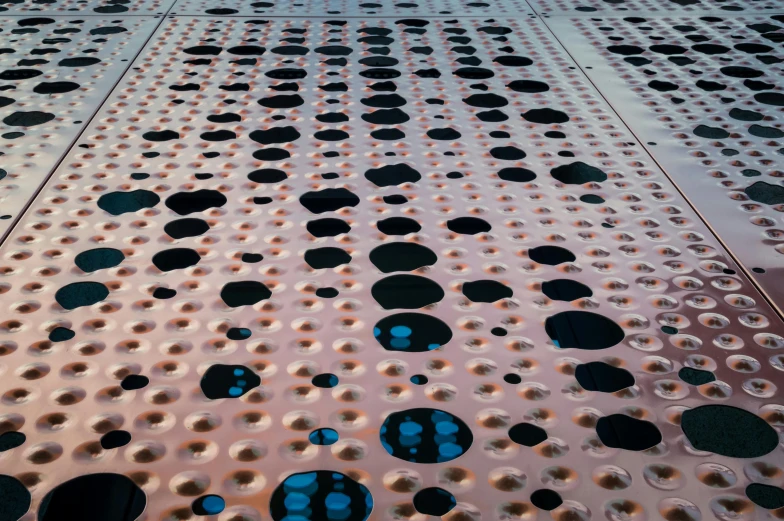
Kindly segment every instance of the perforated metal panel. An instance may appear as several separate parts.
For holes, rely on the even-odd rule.
[[[0,35],[0,106],[0,175],[0,237],[4,236],[9,226],[44,181],[103,100],[108,94],[159,22],[151,17],[136,17],[117,20],[94,17],[83,19],[72,17],[6,17]]]
[[[324,469],[344,472],[368,486],[376,505],[369,519],[427,519],[413,509],[412,496],[421,487],[441,486],[459,501],[445,520],[546,519],[527,499],[535,489],[557,490],[565,502],[549,514],[557,521],[599,519],[767,519],[742,493],[749,481],[778,482],[784,463],[780,448],[765,458],[742,460],[698,451],[686,443],[678,423],[684,409],[707,403],[740,406],[781,428],[782,323],[538,19],[436,18],[397,24],[391,19],[168,18],[0,250],[0,288],[7,317],[0,324],[2,428],[26,433],[25,445],[1,454],[3,472],[17,477],[32,491],[34,512],[44,495],[62,481],[87,473],[118,472],[131,476],[148,494],[148,520],[195,519],[190,502],[203,493],[221,494],[229,505],[218,521],[268,520],[271,492],[288,473]],[[399,310],[382,310],[370,288],[385,277],[368,258],[375,247],[396,242],[419,243],[436,252],[437,262],[416,272],[443,287],[445,298],[418,311],[446,322],[454,336],[434,352],[409,353],[382,349],[373,325]],[[466,455],[446,463],[416,464],[391,457],[378,439],[382,421],[391,411],[430,406],[463,418],[475,438]],[[545,331],[544,321],[559,312],[583,310],[601,314],[622,326],[625,339],[608,350],[559,349]],[[606,447],[594,431],[599,418],[616,412],[654,422],[664,441],[643,453]],[[262,378],[262,386],[239,399],[206,400],[198,381],[211,363],[248,365]],[[173,240],[163,227],[177,218],[170,196],[210,189],[225,195],[226,203],[189,216],[207,220],[211,229],[198,237]],[[634,373],[636,385],[612,394],[587,392],[574,379],[576,364],[605,359]],[[102,282],[111,293],[101,303],[66,311],[53,298],[67,283]],[[357,204],[316,216],[299,202],[304,193],[344,187],[358,197]],[[252,306],[228,308],[219,294],[227,282],[263,281],[273,296]],[[157,194],[161,201],[138,211],[114,215],[98,207],[101,196],[138,190]],[[485,279],[504,282],[515,294],[491,304],[471,302],[460,293],[463,283]],[[74,265],[77,254],[100,247],[122,250],[122,264],[87,274]],[[567,278],[589,286],[594,295],[569,302],[552,300],[542,293],[541,282]],[[579,161],[603,171],[609,179],[578,185],[556,181],[550,171]],[[366,177],[369,170],[402,163],[421,174],[419,180],[381,188]],[[164,273],[152,264],[155,253],[176,247],[197,249],[198,264]],[[327,246],[346,249],[352,261],[332,269],[312,269],[303,258],[305,250]],[[511,442],[506,431],[523,420],[545,427],[549,438],[531,449]],[[359,42],[371,27],[390,29],[385,44],[399,63],[367,61],[372,43]],[[326,216],[347,220],[350,232],[317,239],[306,230],[307,221]],[[529,250],[544,246],[568,248],[577,259],[554,266],[533,262]],[[404,216],[420,222],[420,232],[389,237],[377,229],[378,220]],[[677,378],[683,366],[713,370],[718,380],[695,388]],[[396,124],[370,123],[367,117],[395,101],[410,119]],[[132,433],[130,445],[103,451],[98,441],[104,432],[121,428]],[[329,447],[310,444],[307,434],[316,427],[336,428],[341,440]],[[480,218],[492,228],[472,235],[451,230],[460,217]],[[128,374],[146,374],[151,385],[137,391],[123,391],[118,382]],[[269,167],[285,173],[276,183],[253,183],[246,175]],[[330,390],[312,386],[311,376],[326,372],[337,374],[341,384]],[[272,147],[287,150],[291,158],[268,161],[253,159],[254,152]],[[277,128],[290,141],[262,145],[256,133]],[[75,339],[52,343],[46,337],[57,325],[75,331]],[[513,183],[503,168],[529,168],[537,178]],[[296,94],[270,88],[294,82],[302,103],[272,96]],[[227,340],[229,327],[250,328],[249,340]],[[178,291],[169,301],[151,296],[161,286]],[[349,120],[328,124],[315,117],[341,113]],[[321,298],[316,289],[337,288],[337,299]],[[215,115],[237,114],[241,121],[217,123]],[[263,254],[261,263],[242,262],[244,253]],[[416,373],[430,378],[423,387],[408,381]],[[586,194],[604,198],[599,205],[580,200]],[[520,376],[520,384],[504,382],[507,372]],[[470,66],[456,61],[470,56],[482,61]],[[397,140],[381,129],[398,129]]]
[[[752,191],[753,200],[744,190],[755,185],[758,192],[773,194],[780,189],[784,149],[780,80],[782,72],[781,42],[784,38],[784,15],[751,17],[732,17],[608,19],[552,19],[547,22],[635,133],[648,144],[648,148],[699,211],[780,307],[784,300],[784,290],[779,282],[784,264],[780,212],[782,204]]]
[[[175,0],[43,0],[12,0],[10,1],[0,2],[0,12],[6,15],[66,15],[70,14],[115,16],[138,15],[148,15],[165,14],[167,10]]]
[[[781,2],[773,0],[753,0],[747,1],[725,0],[530,0],[530,3],[537,13],[544,15],[557,16],[564,15],[573,16],[578,15],[601,16],[662,15],[697,15],[710,12],[726,15],[756,13],[763,13],[767,11],[778,12],[782,10]]]
[[[242,16],[264,15],[269,16],[312,16],[315,12],[322,15],[365,16],[429,16],[448,15],[471,16],[519,15],[533,12],[526,0],[423,0],[390,2],[386,0],[382,1],[330,0],[325,1],[307,0],[268,0],[250,2],[237,0],[225,0],[219,4],[205,0],[177,0],[171,14],[181,15]]]

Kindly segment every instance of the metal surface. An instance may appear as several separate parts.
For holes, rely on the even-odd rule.
[[[14,0],[4,2],[0,1],[0,12],[4,15],[26,15],[30,16],[45,15],[85,15],[116,16],[165,14],[167,10],[175,0],[44,0]]]
[[[26,445],[0,455],[3,472],[19,477],[33,493],[33,512],[45,493],[68,478],[100,471],[130,474],[148,495],[147,520],[195,520],[189,505],[200,493],[221,493],[229,505],[218,521],[267,520],[270,495],[283,476],[294,471],[332,469],[349,473],[370,487],[376,505],[370,519],[427,519],[411,507],[415,489],[439,485],[456,494],[458,506],[444,518],[451,521],[547,519],[527,501],[530,493],[544,487],[559,491],[566,502],[548,514],[557,521],[600,519],[770,519],[742,495],[749,481],[779,482],[784,465],[781,448],[764,458],[742,460],[697,452],[687,446],[677,422],[682,409],[708,403],[731,404],[762,415],[780,428],[783,325],[684,200],[539,20],[496,17],[496,21],[429,18],[424,34],[411,33],[392,19],[313,18],[298,20],[168,18],[0,250],[0,287],[6,319],[0,324],[1,426],[26,433]],[[419,242],[438,253],[438,263],[420,272],[441,285],[447,297],[422,312],[445,320],[455,335],[445,347],[427,354],[384,351],[374,338],[373,324],[394,312],[382,310],[371,295],[370,287],[384,276],[367,259],[373,247],[395,241]],[[432,406],[458,415],[474,430],[474,444],[465,456],[448,463],[417,465],[390,457],[379,442],[379,427],[390,410]],[[363,26],[388,28],[401,76],[393,81],[411,119],[397,126],[407,137],[383,142],[369,135],[379,127],[360,118],[374,110],[360,101],[374,94],[358,60],[370,56],[359,40]],[[625,340],[606,351],[558,350],[544,331],[543,320],[557,312],[582,309],[601,313],[624,327]],[[665,441],[643,454],[611,449],[598,442],[593,426],[598,417],[620,412],[655,422]],[[173,193],[215,189],[227,196],[227,205],[191,215],[210,220],[212,230],[200,237],[173,241],[162,228],[178,216],[163,204]],[[200,376],[212,362],[249,365],[263,378],[262,386],[240,399],[207,401],[199,390]],[[572,375],[576,363],[602,359],[624,366],[638,379],[636,386],[611,395],[584,391]],[[251,131],[293,125],[302,137],[284,146],[293,157],[268,164],[254,159]],[[358,206],[315,217],[297,201],[306,191],[345,186],[360,198]],[[76,281],[103,282],[112,292],[102,303],[65,312],[53,299],[57,289]],[[155,207],[115,216],[96,206],[101,195],[140,189],[154,191],[162,200]],[[228,309],[218,295],[224,283],[257,279],[273,290],[273,297],[253,306]],[[448,28],[463,29],[492,79],[460,78]],[[505,281],[515,296],[492,304],[473,304],[459,293],[460,283],[482,279]],[[423,175],[417,183],[378,188],[363,176],[368,169],[403,161]],[[603,183],[564,186],[549,175],[552,168],[580,160],[609,174]],[[120,248],[127,258],[118,266],[86,275],[73,264],[76,254],[98,247]],[[540,282],[565,277],[591,286],[595,296],[570,302],[548,300],[540,291]],[[176,246],[198,249],[202,260],[191,268],[162,273],[151,264],[154,253]],[[313,270],[302,260],[305,249],[333,245],[351,251],[352,262],[334,269]],[[463,99],[484,92],[506,97],[506,123],[484,123]],[[516,445],[506,435],[510,425],[526,420],[544,426],[550,438],[533,449]],[[297,81],[304,104],[287,110],[258,105],[282,81]],[[307,220],[328,216],[349,220],[350,233],[318,240],[305,230]],[[422,231],[401,238],[382,235],[373,223],[390,216],[406,216],[421,222]],[[567,247],[578,259],[555,267],[528,259],[528,249],[545,245]],[[472,236],[449,232],[444,221],[467,216],[482,217],[493,230]],[[676,376],[683,365],[714,370],[719,382],[692,388]],[[564,124],[528,123],[519,114],[544,107],[565,112],[571,118]],[[126,448],[102,450],[98,437],[113,427],[127,429],[134,438]],[[252,65],[239,65],[227,49],[244,43],[269,49]],[[337,428],[342,439],[330,448],[311,445],[306,437],[316,426]],[[259,168],[279,168],[289,176],[284,182],[266,185],[250,182],[245,175]],[[539,176],[528,184],[502,181],[496,172],[511,165],[531,169]],[[328,65],[315,48],[328,45],[351,46],[346,65]],[[269,51],[295,33],[309,54],[285,57]],[[534,61],[529,67],[508,67],[493,61],[505,46]],[[518,93],[505,85],[524,78],[548,83],[548,92]],[[122,392],[118,381],[131,372],[150,376],[148,388]],[[513,145],[528,152],[522,161],[495,160],[490,148]],[[334,371],[341,384],[332,390],[312,387],[311,375]],[[264,75],[285,66],[308,72],[302,80],[275,80]],[[75,330],[76,338],[53,344],[46,337],[56,324]],[[445,126],[461,132],[462,138],[434,141],[425,132]],[[325,129],[343,129],[351,139],[328,143],[314,134]],[[254,335],[246,342],[226,339],[227,327],[249,327]],[[193,56],[182,51],[202,44],[222,47],[218,56]],[[228,111],[242,115],[241,123],[211,123],[206,117]],[[337,111],[349,116],[348,123],[324,124],[315,115]],[[218,130],[233,131],[236,138],[210,143],[199,135]],[[142,135],[167,129],[180,139],[152,143]],[[160,285],[178,290],[175,299],[158,301],[150,295]],[[316,298],[314,290],[327,286],[341,290],[337,299]],[[385,205],[382,196],[404,193],[407,204]],[[607,203],[592,206],[578,199],[585,194],[602,195]],[[240,262],[246,251],[265,255],[258,265]],[[318,86],[345,81],[347,92],[327,92]],[[230,92],[219,87],[246,82],[251,90]],[[418,372],[431,379],[424,387],[408,382]],[[416,76],[414,70],[440,70],[440,78]],[[505,384],[504,373],[518,373],[523,383]],[[169,89],[187,82],[199,85],[195,92]],[[412,54],[413,46],[432,46],[431,55]],[[489,332],[500,325],[510,333],[501,339]],[[679,335],[664,334],[662,325],[679,328]],[[267,196],[271,204],[255,205],[252,198]],[[194,58],[211,60],[208,65],[185,64]],[[491,131],[509,132],[509,138],[491,138]],[[150,173],[146,180],[133,180],[131,173]],[[715,468],[727,479],[712,481]]]
[[[776,84],[782,73],[782,63],[763,63],[756,56],[782,57],[779,40],[784,36],[784,16],[726,17],[719,20],[685,17],[669,18],[651,17],[642,22],[619,19],[551,18],[547,23],[589,76],[648,149],[726,244],[779,306],[784,303],[784,289],[779,280],[784,272],[784,237],[779,206],[751,201],[743,190],[759,181],[779,186],[784,160],[781,138],[760,136],[759,128],[763,127],[775,133],[781,132],[781,107],[757,101],[760,93],[781,92]],[[652,61],[637,68],[606,48],[610,45],[640,46],[645,52],[635,56]],[[648,47],[657,44],[681,45],[686,52],[672,56],[689,58],[694,63],[677,66],[665,54],[653,52]],[[752,68],[754,79],[727,76],[721,69],[730,66]],[[722,45],[728,50],[720,54],[707,54],[693,50],[696,42]],[[726,132],[724,137],[713,138],[694,135],[700,125]],[[755,111],[757,121],[744,121],[730,116],[730,110]],[[678,89],[664,92],[650,87],[654,81],[676,84]],[[738,44],[764,45],[755,54],[736,49]],[[690,32],[675,30],[676,25],[694,27]]]
[[[709,12],[726,15],[773,12],[780,12],[782,8],[781,2],[776,0],[626,0],[528,0],[531,5],[537,13],[547,16],[629,16],[634,14],[642,16],[651,15],[689,15],[693,16]]]
[[[320,15],[337,15],[357,17],[372,16],[430,16],[447,15],[470,16],[485,16],[534,14],[531,8],[525,0],[421,0],[401,1],[394,3],[371,0],[364,1],[350,0],[277,0],[248,2],[243,0],[224,0],[219,4],[206,0],[177,0],[171,11],[172,15],[189,16],[209,15],[214,16],[300,16],[309,17],[316,13]]]
[[[4,237],[8,228],[63,156],[155,28],[159,21],[151,17],[130,17],[119,20],[94,17],[83,18],[59,16],[36,21],[33,17],[5,17],[0,38],[0,70],[5,76],[0,81],[0,94],[4,105],[0,110],[0,167],[5,175],[0,181],[0,237]],[[40,111],[48,119],[52,113],[55,119],[25,127],[12,115]],[[61,65],[62,61],[81,57],[99,58],[100,62],[81,66]],[[58,83],[66,92],[52,93]]]

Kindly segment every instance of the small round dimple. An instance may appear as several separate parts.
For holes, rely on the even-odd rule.
[[[131,52],[107,35],[89,35],[89,26],[141,28],[145,18],[62,20],[5,31],[3,83],[17,86],[0,94],[9,111],[49,111],[58,118],[5,137],[2,222],[14,226],[2,250],[1,292],[8,302],[0,342],[4,387],[0,432],[25,434],[26,443],[0,455],[22,489],[45,494],[63,481],[59,468],[71,458],[78,475],[130,462],[129,478],[147,494],[149,519],[356,521],[371,511],[365,494],[328,516],[326,495],[353,487],[332,469],[384,497],[373,518],[526,521],[548,515],[559,521],[667,519],[685,521],[714,517],[744,521],[766,512],[743,493],[749,483],[780,485],[781,469],[764,456],[709,469],[693,465],[727,458],[678,433],[686,405],[741,404],[776,431],[784,422],[777,400],[784,342],[774,313],[746,282],[690,206],[538,20],[507,16],[530,9],[521,1],[363,0],[353,18],[339,0],[312,17],[312,0],[216,5],[193,0],[201,19],[167,21],[85,130],[76,127],[113,80],[109,65]],[[633,11],[651,0],[554,1],[563,12],[598,12],[563,24],[590,37],[617,75],[602,75],[598,63],[589,70],[598,86],[618,75],[652,116],[630,124],[669,131],[655,148],[663,162],[676,142],[698,175],[709,175],[704,198],[748,214],[749,238],[784,252],[777,211],[753,183],[780,184],[776,110],[782,98],[772,81],[781,17],[694,15],[678,22]],[[443,412],[463,418],[477,441],[459,459],[437,462],[437,469],[380,451],[371,437],[390,414],[436,401]],[[404,313],[383,310],[371,297],[372,285],[392,273],[421,276],[443,287],[444,297]],[[616,413],[660,427],[666,441],[643,450],[646,462],[635,471],[620,451],[637,448],[615,428],[596,428]],[[81,135],[27,211],[20,213],[41,162],[63,155],[63,128]],[[51,298],[71,281],[104,284],[107,296],[69,311]],[[610,322],[576,331],[570,310],[600,315],[624,330],[618,344],[604,341]],[[459,437],[428,423],[405,450],[445,445],[445,458],[458,452],[435,436]],[[193,384],[216,363],[230,367],[213,399]],[[160,251],[186,252],[195,263],[163,273],[149,260]],[[562,494],[563,505],[541,513],[528,497],[540,487]],[[449,509],[426,511],[416,493],[441,486]],[[34,15],[37,20],[57,10],[111,14],[85,3],[63,0]],[[103,450],[98,438],[123,428],[135,438],[125,447]],[[209,493],[225,495],[225,510],[200,511],[190,502]],[[174,481],[166,466],[177,460],[202,468]],[[276,511],[276,493],[294,503],[307,495],[308,509]],[[288,477],[325,468],[303,493]],[[471,283],[488,281],[514,294],[471,292]],[[690,0],[665,2],[674,16],[699,7]],[[47,77],[67,58],[70,86]],[[727,132],[719,141],[694,134],[699,124]],[[29,4],[5,4],[12,27]],[[743,78],[729,65],[764,71],[768,77]],[[74,91],[26,98],[35,86]],[[84,428],[88,437],[75,447],[61,442]],[[140,13],[140,4],[121,2],[108,8]],[[323,445],[329,428],[341,435],[331,446]],[[705,371],[728,381],[702,383]],[[231,469],[214,464],[225,450]],[[518,438],[518,429],[530,429],[536,438]],[[46,35],[53,44],[25,45]],[[6,79],[33,72],[45,78]],[[251,389],[251,373],[266,381]],[[661,497],[643,502],[646,488]]]

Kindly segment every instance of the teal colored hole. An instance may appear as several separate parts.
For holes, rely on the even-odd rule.
[[[339,438],[338,432],[333,429],[329,428],[322,428],[314,431],[309,434],[309,440],[312,444],[317,445],[331,445],[337,442]]]
[[[397,440],[400,445],[404,447],[415,447],[420,445],[422,441],[421,437],[417,435],[409,436],[411,435],[404,435],[401,433]]]
[[[223,511],[225,507],[225,500],[218,496],[209,496],[203,499],[201,506],[208,514],[217,514]]]
[[[230,387],[228,391],[229,395],[232,396],[240,396],[242,393],[242,389],[238,387]]]
[[[463,453],[463,449],[459,445],[452,443],[445,443],[438,446],[438,451],[440,455],[448,458],[453,459]]]
[[[413,331],[409,327],[405,326],[395,326],[390,329],[391,335],[395,337],[407,337],[411,335]]]
[[[325,505],[327,509],[334,510],[342,510],[350,506],[351,502],[351,498],[347,495],[343,493],[335,492],[330,492],[325,499]]]
[[[349,508],[339,510],[333,509],[327,509],[326,515],[327,521],[344,521],[348,519],[351,515],[351,509]]]
[[[234,369],[233,373],[235,377],[236,376],[242,376],[244,372],[242,369]]]
[[[314,472],[308,472],[310,473],[299,474],[293,475],[285,479],[284,484],[288,487],[292,488],[301,489],[305,488],[309,486],[316,481],[318,475]]]
[[[454,423],[450,421],[440,421],[435,426],[437,433],[444,435],[453,434],[458,431],[458,426]]]
[[[297,511],[303,510],[309,506],[310,502],[310,498],[305,494],[298,492],[291,492],[285,496],[284,503],[285,506],[288,510]]]
[[[390,341],[390,346],[396,349],[403,349],[407,348],[411,345],[411,341],[405,338],[392,338]]]
[[[290,514],[283,518],[286,521],[311,521],[311,517],[309,514],[305,515],[294,515]]]
[[[405,436],[412,436],[421,433],[423,429],[421,425],[415,422],[408,421],[400,424],[399,429],[400,433]]]

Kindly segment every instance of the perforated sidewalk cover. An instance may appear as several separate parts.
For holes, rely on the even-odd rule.
[[[641,143],[635,135],[642,123],[612,110],[634,90],[588,80],[594,62],[574,61],[550,29],[565,42],[596,24],[624,28],[633,21],[594,21],[585,15],[540,18],[510,4],[466,9],[456,0],[449,14],[397,14],[411,8],[384,3],[374,17],[349,4],[340,15],[317,11],[306,17],[249,13],[246,6],[187,6],[188,15],[167,15],[43,186],[0,246],[0,432],[0,520],[182,520],[255,521],[478,520],[635,521],[767,520],[784,516],[781,377],[784,361],[781,317],[748,277],[750,266],[720,229],[667,165],[667,154],[689,154]],[[731,22],[744,25],[763,16],[741,14]],[[683,13],[680,24],[702,24]],[[775,108],[763,124],[775,127]]]

